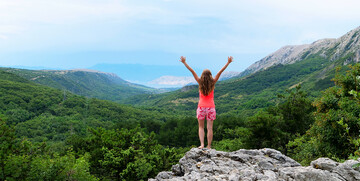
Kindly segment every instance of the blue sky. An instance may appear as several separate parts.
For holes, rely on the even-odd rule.
[[[181,55],[187,56],[189,64],[200,69],[206,68],[215,69],[220,69],[226,61],[227,56],[233,55],[236,61],[227,69],[231,71],[242,71],[251,64],[283,46],[308,43],[324,38],[337,38],[360,25],[360,1],[354,0],[335,1],[331,0],[254,0],[250,1],[240,0],[224,0],[220,1],[206,0],[76,0],[0,0],[0,66],[26,66],[68,69],[79,68],[88,68],[100,63],[120,64],[168,65],[173,66],[179,64],[178,60]]]

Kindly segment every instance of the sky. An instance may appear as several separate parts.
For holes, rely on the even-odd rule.
[[[188,64],[199,69],[207,68],[216,70],[221,68],[227,61],[227,56],[234,56],[234,62],[229,66],[228,71],[242,71],[255,62],[285,45],[307,44],[322,38],[337,38],[360,25],[360,1],[356,0],[260,0],[247,1],[243,0],[224,0],[220,1],[210,0],[50,0],[0,0],[0,66],[16,66],[39,67],[58,69],[72,69],[93,67],[99,64],[131,64],[173,66],[179,66],[179,56],[186,56]],[[181,71],[188,73],[186,69]]]

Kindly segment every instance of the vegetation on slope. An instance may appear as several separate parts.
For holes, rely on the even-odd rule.
[[[168,169],[181,156],[182,150],[173,148],[164,148],[154,138],[154,133],[150,134],[156,126],[169,119],[181,117],[167,113],[162,113],[157,109],[145,108],[141,109],[93,98],[87,98],[68,93],[64,95],[63,91],[39,85],[8,72],[0,71],[0,138],[1,142],[0,153],[0,180],[95,180],[99,179],[140,180],[153,176],[158,172],[164,169]],[[106,168],[107,172],[99,171],[99,167]],[[120,163],[111,160],[125,159]],[[148,169],[141,173],[138,169]],[[147,129],[140,128],[140,126],[147,127]]]
[[[156,89],[152,88],[130,83],[118,77],[114,74],[105,73],[87,70],[68,70],[60,71],[62,70],[54,71],[51,70],[47,71],[43,70],[41,71],[20,69],[6,68],[0,68],[0,69],[8,72],[13,73],[28,80],[44,85],[58,89],[63,90],[69,91],[75,94],[84,96],[92,98],[96,98],[118,102],[120,102],[124,99],[130,96],[147,93],[155,93],[160,92]]]

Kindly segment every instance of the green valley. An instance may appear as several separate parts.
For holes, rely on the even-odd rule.
[[[198,88],[195,84],[169,93],[154,94],[151,88],[130,84],[111,74],[85,71],[38,71],[0,68],[0,180],[144,180],[154,177],[159,171],[168,170],[191,148],[198,146],[198,123],[195,115],[198,99]],[[327,157],[339,161],[350,158],[358,159],[360,155],[360,115],[360,65],[359,61],[360,51],[359,28],[338,39],[318,41],[306,46],[300,46],[301,51],[293,51],[297,48],[286,47],[277,53],[272,54],[258,62],[239,77],[235,77],[218,83],[215,90],[215,101],[218,114],[214,124],[214,137],[212,147],[217,150],[230,151],[241,149],[274,148],[295,159],[303,165],[308,165],[314,158]],[[280,61],[277,57],[286,57]]]

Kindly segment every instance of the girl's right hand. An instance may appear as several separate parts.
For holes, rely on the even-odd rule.
[[[229,63],[233,62],[233,58],[234,57],[230,56],[228,58],[228,63]]]
[[[186,57],[182,56],[181,55],[180,60],[182,63],[185,63],[186,59]]]

